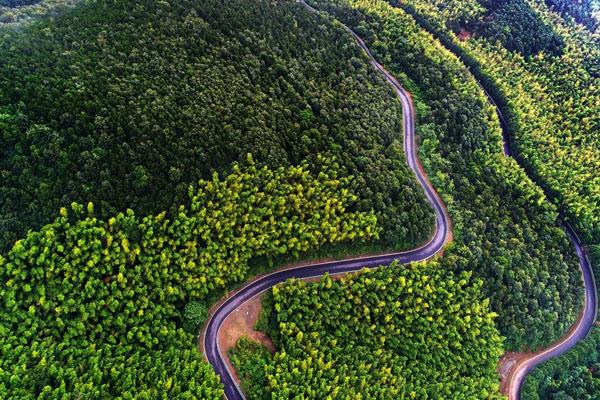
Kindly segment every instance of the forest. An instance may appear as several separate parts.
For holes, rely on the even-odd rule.
[[[0,29],[5,25],[13,25],[13,28],[19,29],[17,25],[34,22],[42,18],[50,18],[61,15],[71,7],[78,5],[88,0],[0,0]]]
[[[249,163],[234,167],[231,175],[221,178],[215,173],[212,180],[199,182],[197,189],[189,187],[190,207],[181,206],[176,217],[169,219],[163,213],[140,217],[130,210],[105,220],[95,217],[93,203],[62,208],[59,217],[52,223],[18,241],[5,257],[0,256],[0,347],[3,355],[0,361],[0,398],[76,399],[81,398],[186,398],[219,399],[223,397],[219,379],[192,344],[212,299],[221,297],[230,286],[247,278],[249,260],[254,257],[279,255],[316,248],[326,243],[357,242],[374,238],[378,231],[374,214],[355,211],[357,197],[348,190],[350,178],[338,178],[335,166],[323,167],[316,176],[308,172],[308,164],[272,170]]]
[[[476,35],[484,37],[491,42],[499,42],[508,50],[519,53],[527,57],[542,52],[556,56],[561,54],[564,49],[564,43],[560,35],[556,33],[551,25],[543,22],[535,12],[522,0],[489,0],[479,2],[486,8],[480,20],[475,23],[468,24],[464,27],[473,31]]]
[[[569,0],[546,0],[545,3],[554,11],[559,13],[566,18],[572,18],[577,22],[584,25],[592,32],[600,33],[598,29],[600,26],[600,21],[598,18],[600,11],[600,5],[597,1],[594,5],[594,0],[579,0],[575,1]]]
[[[522,390],[522,400],[592,400],[597,398],[600,393],[600,331],[599,327],[594,327],[589,337],[580,343],[566,354],[539,366],[527,377]]]
[[[522,7],[529,9],[525,14],[531,23],[534,16],[538,24],[530,29],[537,30],[550,26],[563,43],[563,49],[557,54],[548,53],[546,47],[535,48],[535,53],[528,56],[515,50],[524,43],[533,48],[539,38],[534,35],[515,36],[506,43],[477,30],[483,17],[491,11],[483,7],[487,3],[464,0],[455,1],[451,10],[442,8],[442,2],[409,1],[401,3],[404,8],[418,19],[464,60],[501,107],[506,118],[513,149],[530,174],[546,191],[586,242],[596,275],[600,276],[600,240],[598,228],[600,200],[600,176],[598,172],[600,164],[600,47],[598,39],[569,20],[563,20],[549,10],[539,1],[522,1]],[[584,362],[578,365],[572,360],[572,370],[563,376],[561,363],[550,363],[536,372],[537,380],[549,379],[548,385],[528,385],[529,398],[597,398],[600,390],[592,384],[577,384],[579,378],[591,383],[589,374],[577,375],[589,366]],[[526,23],[516,14],[503,16],[501,20],[512,21],[511,28]],[[597,347],[598,335],[593,335],[584,341],[590,347]],[[566,384],[576,387],[577,393],[566,390]],[[464,37],[465,29],[472,29],[472,37]],[[566,355],[576,361],[576,356]],[[571,2],[573,8],[578,2]]]
[[[357,386],[364,398],[494,398],[498,396],[495,369],[500,346],[486,341],[481,353],[473,349],[469,354],[481,357],[478,380],[443,379],[445,372],[470,364],[467,357],[452,358],[439,365],[436,356],[425,357],[417,365],[409,364],[409,376],[402,374],[407,362],[419,354],[429,354],[427,344],[444,335],[429,323],[407,327],[403,323],[418,322],[418,318],[394,319],[392,310],[403,309],[403,295],[387,295],[394,290],[394,278],[426,269],[424,281],[434,273],[445,285],[451,285],[458,276],[476,280],[473,285],[490,299],[482,304],[494,311],[496,324],[506,339],[503,347],[515,350],[545,346],[563,334],[573,322],[580,306],[581,285],[577,262],[570,245],[558,222],[557,209],[514,161],[502,155],[500,122],[480,88],[463,65],[428,34],[424,33],[410,15],[381,1],[371,0],[311,1],[312,5],[340,19],[363,37],[377,58],[396,74],[415,97],[421,146],[420,156],[431,179],[440,190],[452,216],[454,240],[438,263],[415,267],[396,267],[337,281],[326,278],[319,284],[295,282],[274,288],[272,298],[263,299],[263,312],[271,316],[269,321],[259,320],[257,328],[267,331],[279,349],[273,357],[258,344],[243,338],[231,352],[232,361],[240,373],[245,392],[253,399],[284,397],[318,398],[317,393],[326,393],[332,397],[353,397]],[[374,359],[367,358],[374,347],[378,349]],[[391,354],[384,351],[388,346],[398,345]],[[444,329],[463,325],[446,323]],[[394,306],[386,310],[386,303],[395,301]],[[426,336],[416,344],[410,340]],[[361,289],[368,283],[373,289]],[[430,311],[419,308],[420,314]]]
[[[258,345],[243,338],[232,352],[232,361],[242,373],[243,384],[250,399],[293,398],[432,399],[462,398],[467,399],[500,399],[495,367],[502,350],[502,340],[494,324],[495,313],[489,310],[489,301],[481,296],[482,281],[474,279],[469,272],[452,273],[447,265],[430,262],[426,264],[397,265],[343,277],[339,281],[326,276],[317,283],[290,281],[272,289],[273,305],[270,317],[275,318],[279,328],[269,336],[276,339],[278,351],[273,357]]]
[[[413,248],[427,240],[434,226],[433,214],[403,156],[401,104],[337,18],[363,37],[377,59],[412,93],[416,108],[419,157],[452,218],[453,239],[437,261],[366,271],[336,280],[326,276],[317,284],[290,280],[266,294],[258,327],[269,334],[279,349],[275,354],[244,338],[229,352],[248,398],[347,398],[384,399],[432,398],[499,399],[496,364],[502,351],[537,349],[557,340],[574,322],[581,307],[582,287],[577,259],[557,215],[561,209],[590,245],[591,257],[600,260],[599,147],[598,45],[588,22],[572,7],[560,7],[561,15],[551,12],[542,0],[406,0],[399,6],[383,0],[309,0],[310,4],[327,13],[313,14],[294,1],[240,0],[96,1],[37,22],[17,25],[22,7],[0,4],[0,67],[0,351],[0,398],[223,398],[219,378],[193,346],[213,302],[257,272],[288,259]],[[528,399],[594,396],[597,389],[597,332],[571,353],[536,370],[525,386]],[[502,153],[501,121],[471,72],[481,73],[493,87],[509,125],[511,144],[528,172]],[[477,63],[467,66],[422,27],[423,21]]]
[[[192,346],[210,305],[231,287],[248,278],[251,264],[287,255],[294,258],[343,241],[349,249],[362,249],[365,244],[411,248],[431,234],[434,217],[403,158],[401,106],[343,30],[289,2],[276,7],[266,2],[203,2],[99,2],[20,28],[1,28],[0,88],[1,168],[2,245],[7,249],[0,258],[1,337],[0,394],[2,398],[70,398],[93,397],[152,398],[221,398],[223,392],[217,377]]]
[[[92,200],[100,217],[108,217],[129,208],[143,215],[166,211],[171,216],[187,199],[188,184],[211,177],[213,171],[226,172],[233,161],[241,161],[248,152],[270,168],[293,165],[305,160],[316,169],[316,153],[338,160],[342,173],[355,176],[353,183],[362,212],[374,209],[384,228],[378,245],[400,249],[411,248],[428,238],[433,228],[433,214],[406,163],[402,150],[401,106],[380,76],[371,69],[347,34],[290,2],[274,6],[265,1],[253,1],[251,6],[240,0],[198,2],[182,0],[168,2],[143,1],[99,2],[69,11],[65,16],[16,30],[0,29],[0,128],[4,145],[0,149],[0,245],[5,250],[30,229],[36,229],[51,221],[59,208],[74,201],[84,203]]]
[[[9,7],[11,8],[25,6],[35,4],[41,2],[41,0],[0,0],[0,6]]]
[[[496,322],[502,335],[506,337],[506,347],[511,350],[545,346],[557,339],[570,327],[580,309],[582,289],[581,277],[576,256],[558,221],[557,208],[545,199],[542,190],[533,183],[515,161],[503,155],[499,120],[493,108],[465,66],[430,35],[423,31],[411,16],[401,9],[379,0],[311,1],[318,9],[325,10],[355,30],[368,44],[377,58],[411,91],[416,102],[417,132],[421,138],[420,157],[431,181],[441,193],[453,222],[453,246],[444,253],[454,271],[469,271],[484,281],[485,295],[490,298],[492,310],[498,314]]]
[[[565,212],[568,219],[589,245],[600,243],[600,164],[600,39],[588,31],[550,11],[541,0],[505,0],[498,2],[467,0],[455,0],[451,11],[446,10],[443,1],[408,0],[400,5],[425,21],[441,37],[477,63],[476,69],[495,86],[488,88],[502,107],[507,118],[513,147],[518,157],[535,181],[542,185],[550,197]],[[459,39],[458,30],[471,31],[472,37],[466,40]],[[525,25],[528,31],[520,30]]]

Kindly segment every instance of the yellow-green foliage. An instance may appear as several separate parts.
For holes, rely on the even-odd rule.
[[[215,173],[212,181],[200,181],[197,189],[190,189],[191,208],[180,207],[178,215],[170,219],[163,214],[139,218],[131,210],[104,221],[94,218],[92,203],[85,209],[80,203],[63,210],[53,223],[17,242],[5,258],[0,258],[0,398],[33,397],[42,392],[42,398],[155,397],[222,398],[217,379],[193,348],[193,336],[180,329],[182,306],[191,301],[206,301],[207,295],[215,295],[229,284],[246,278],[249,259],[258,256],[269,256],[313,249],[324,243],[374,238],[378,231],[374,214],[352,211],[356,197],[346,189],[350,179],[338,177],[334,168],[325,166],[315,175],[308,172],[306,165],[274,170],[256,167],[251,160],[244,166],[235,166],[229,176],[220,179]]]
[[[472,0],[455,0],[451,8],[444,8],[445,0],[408,0],[404,2],[480,64],[482,72],[488,75],[506,99],[507,109],[511,115],[511,128],[516,148],[525,165],[543,186],[547,188],[585,239],[592,244],[600,242],[600,123],[600,77],[599,72],[600,48],[597,35],[592,34],[581,27],[561,19],[559,15],[549,10],[541,0],[519,0],[522,11],[535,17],[539,25],[550,26],[563,43],[560,53],[554,55],[543,49],[525,57],[513,49],[521,46],[520,40],[538,40],[537,35],[531,33],[533,27],[525,25],[522,21],[513,21],[511,28],[515,30],[517,26],[525,26],[524,38],[513,38],[504,44],[483,34],[464,41],[459,41],[454,32],[456,25],[468,20],[472,26],[476,18],[467,18],[473,8],[482,1]]]
[[[500,399],[495,368],[501,349],[501,339],[493,322],[495,314],[490,312],[488,300],[481,297],[481,280],[471,280],[471,274],[465,272],[455,275],[448,271],[448,266],[431,263],[427,265],[392,266],[374,271],[358,274],[335,281],[326,275],[319,284],[293,281],[273,289],[276,317],[280,325],[281,348],[265,370],[272,398],[294,398],[317,399],[331,398],[392,399]]]
[[[507,338],[506,347],[511,349],[534,348],[547,345],[560,337],[574,322],[581,305],[582,284],[578,261],[566,234],[558,225],[555,207],[544,199],[543,194],[513,159],[502,155],[500,125],[494,109],[465,66],[436,40],[423,30],[411,16],[401,8],[391,6],[384,0],[311,0],[311,4],[339,19],[360,34],[377,58],[410,89],[416,102],[417,132],[421,137],[420,157],[432,183],[440,191],[451,216],[453,227],[453,247],[445,251],[444,258],[455,258],[448,266],[457,271],[467,270],[483,280],[485,293],[490,299],[492,308],[499,316],[496,322],[502,334]]]
[[[224,180],[219,180],[217,175],[210,181],[201,181],[197,192],[192,192],[191,218],[181,214],[174,222],[195,234],[194,244],[190,249],[193,254],[180,262],[184,268],[190,258],[198,270],[195,275],[203,276],[215,272],[214,282],[220,283],[224,278],[221,272],[227,271],[227,277],[244,278],[245,268],[237,270],[231,265],[245,265],[250,258],[256,256],[303,252],[328,242],[334,243],[349,240],[371,238],[377,235],[375,215],[364,213],[348,213],[346,208],[358,199],[345,187],[350,183],[348,178],[339,178],[334,170],[322,169],[316,179],[307,171],[307,164],[273,171],[265,167],[259,169],[252,163],[244,169],[234,166],[233,173]],[[190,282],[190,290],[198,290],[206,282],[201,278],[199,284],[194,276]],[[195,242],[201,242],[203,246],[196,246]]]

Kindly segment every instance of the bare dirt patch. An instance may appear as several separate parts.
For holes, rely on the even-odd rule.
[[[471,38],[473,34],[469,31],[462,27],[461,27],[457,34],[456,34],[459,40],[461,41],[465,41]]]
[[[502,394],[507,395],[509,391],[513,376],[518,366],[524,362],[544,352],[547,349],[543,348],[535,351],[511,352],[506,352],[500,359],[497,366],[497,371],[501,378],[500,391]],[[580,323],[583,317],[583,310],[581,310],[576,321],[562,337],[551,345],[548,347],[552,347],[568,339],[569,337]]]
[[[254,328],[262,307],[260,295],[257,295],[239,307],[224,320],[222,327],[219,331],[218,343],[220,348],[224,350],[226,354],[232,348],[243,335],[264,345],[273,355],[276,350],[272,341],[265,333],[257,331]],[[239,379],[237,373],[228,356],[224,356],[225,360],[228,365],[229,369],[233,372],[235,380],[239,383]]]
[[[515,367],[523,361],[531,357],[532,353],[512,352],[506,352],[500,359],[498,363],[497,370],[501,380],[500,385],[500,392],[505,395],[508,395],[509,387],[513,372]]]
[[[220,331],[219,339],[219,344],[222,349],[228,350],[233,347],[242,336],[245,336],[264,345],[272,354],[276,350],[274,345],[270,338],[265,333],[257,331],[254,328],[262,307],[260,296],[256,296],[237,309],[226,318]]]

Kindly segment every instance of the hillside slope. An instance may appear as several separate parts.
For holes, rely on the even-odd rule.
[[[323,24],[313,15],[295,12],[297,5],[288,2],[276,6],[264,1],[182,2],[99,2],[71,11],[63,18],[39,23],[18,32],[6,30],[0,45],[0,123],[4,145],[0,151],[0,243],[5,250],[26,231],[49,222],[60,207],[73,201],[94,202],[100,217],[130,208],[142,214],[172,211],[187,200],[187,186],[218,171],[226,171],[231,162],[244,159],[251,152],[256,161],[273,167],[297,164],[306,158],[312,166],[317,154],[338,159],[342,173],[353,176],[362,211],[375,210],[384,228],[381,244],[404,249],[424,240],[432,230],[433,216],[404,161],[401,136],[401,108],[388,87],[361,57],[351,40],[338,28]]]

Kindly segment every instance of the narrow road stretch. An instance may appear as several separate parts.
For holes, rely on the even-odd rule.
[[[584,306],[581,314],[574,327],[563,337],[553,345],[543,350],[533,354],[528,358],[524,359],[514,367],[509,376],[508,388],[508,394],[509,400],[520,400],[520,395],[521,387],[526,376],[531,371],[538,365],[552,358],[562,355],[573,347],[587,336],[595,321],[598,309],[597,291],[593,273],[589,259],[581,242],[575,232],[569,224],[565,222],[564,227],[574,246],[578,255],[583,276],[584,286]]]
[[[402,104],[403,114],[404,150],[408,165],[415,174],[420,184],[423,188],[428,201],[434,209],[436,216],[436,225],[434,234],[430,241],[423,246],[413,250],[405,252],[388,253],[369,257],[360,257],[331,262],[309,263],[291,268],[273,272],[250,282],[233,293],[213,310],[200,339],[203,345],[205,356],[220,377],[224,387],[226,397],[230,400],[239,400],[244,399],[244,395],[234,379],[218,343],[219,331],[227,316],[253,297],[290,278],[304,278],[317,277],[327,273],[333,274],[354,272],[366,267],[386,266],[397,260],[401,263],[407,263],[429,259],[441,250],[449,235],[449,220],[442,201],[427,179],[419,162],[414,141],[415,122],[413,104],[409,93],[404,90],[395,78],[376,61],[361,38],[345,26],[346,30],[354,36],[360,46],[369,57],[372,65],[384,75],[388,82],[392,85]],[[312,11],[316,10],[302,2],[308,8]]]
[[[246,302],[275,285],[291,278],[305,279],[321,276],[326,273],[333,274],[356,272],[366,267],[386,266],[394,262],[407,263],[429,259],[440,251],[449,237],[450,229],[450,221],[441,199],[427,179],[419,161],[415,144],[415,123],[413,103],[410,95],[388,71],[377,62],[363,40],[349,28],[342,24],[343,28],[351,34],[370,59],[372,65],[381,72],[394,89],[402,104],[403,114],[404,151],[407,162],[425,192],[426,198],[436,213],[436,225],[434,235],[428,243],[416,249],[404,252],[387,253],[374,256],[350,258],[338,261],[309,263],[277,271],[258,277],[232,293],[212,310],[206,325],[199,338],[206,358],[220,376],[227,400],[240,400],[245,398],[243,392],[236,382],[218,343],[219,332],[224,321],[231,313]],[[510,400],[518,399],[521,384],[527,373],[539,363],[563,353],[572,347],[588,333],[595,319],[597,306],[595,285],[589,261],[580,242],[569,226],[566,230],[573,242],[580,260],[585,286],[585,305],[582,317],[571,333],[552,347],[525,360],[517,366],[510,385]],[[309,11],[318,12],[314,8],[299,0]],[[509,155],[509,149],[505,145],[505,153]]]

